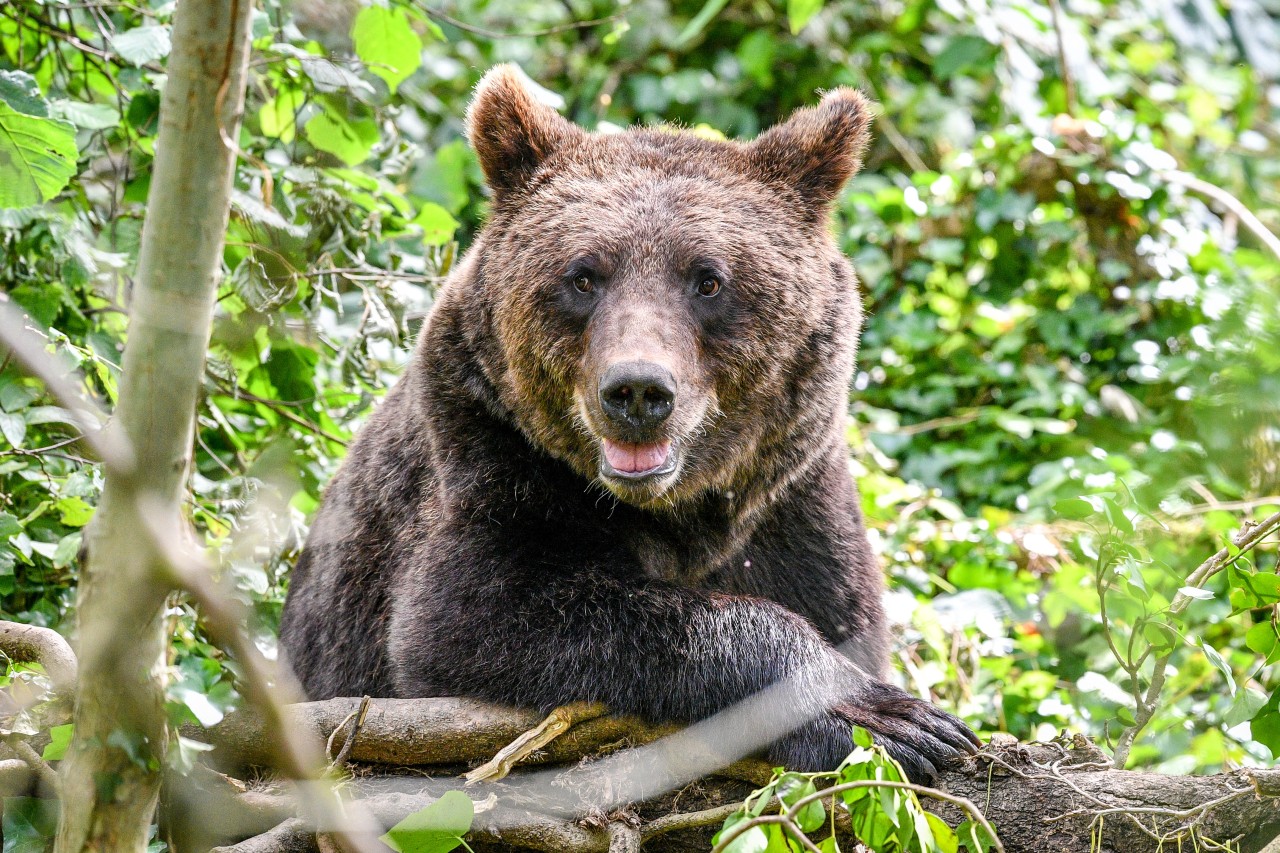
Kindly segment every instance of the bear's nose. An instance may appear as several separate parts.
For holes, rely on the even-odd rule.
[[[658,426],[670,416],[674,406],[676,384],[671,372],[657,363],[638,361],[614,364],[603,373],[599,385],[599,397],[605,415],[620,426],[638,429],[650,429]]]

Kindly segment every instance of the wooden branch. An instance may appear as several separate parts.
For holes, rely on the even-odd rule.
[[[1251,210],[1232,194],[1217,186],[1188,173],[1177,171],[1160,172],[1160,177],[1169,182],[1179,184],[1193,191],[1208,197],[1236,216],[1255,236],[1268,249],[1280,259],[1280,240]]]
[[[358,737],[347,758],[353,762],[393,766],[454,765],[485,761],[544,720],[541,714],[456,697],[422,699],[371,699]],[[605,716],[583,721],[547,744],[544,751],[527,758],[527,763],[563,762],[599,752],[622,741],[629,745],[648,743],[676,729],[672,726],[654,726],[632,719]],[[182,730],[184,736],[216,745],[214,762],[229,771],[271,764],[271,747],[260,718],[251,712],[237,711],[209,730],[189,725]],[[285,726],[325,741],[362,702],[356,697],[288,705]]]
[[[969,801],[993,823],[1008,853],[1154,853],[1161,849],[1207,849],[1234,839],[1245,853],[1261,849],[1280,828],[1280,770],[1244,770],[1202,777],[1182,777],[1111,769],[1110,758],[1082,737],[1067,743],[1021,745],[1005,736],[941,778],[938,793],[921,795],[922,803],[954,824],[964,817],[953,803]],[[652,853],[710,849],[709,839],[747,792],[761,784],[761,761],[747,761],[651,802],[628,807],[630,816],[602,817],[615,804],[597,790],[599,808],[582,810],[598,817],[584,823],[538,813],[538,789],[571,787],[593,775],[575,767],[538,786],[521,785],[522,764],[507,782],[476,785],[467,791],[480,805],[470,842],[554,853],[606,853],[633,849],[637,839]],[[351,757],[355,761],[382,765],[347,782],[347,791],[386,827],[462,784],[452,768],[493,754],[542,721],[541,715],[468,700],[438,698],[417,700],[373,699]],[[664,730],[623,718],[602,717],[580,722],[530,758],[530,763],[573,762],[621,742],[644,743]],[[313,828],[291,819],[256,837],[224,849],[238,853],[318,852]],[[253,743],[262,730],[243,715],[234,715],[202,736],[219,744],[217,754],[242,761],[265,752]],[[359,706],[359,699],[337,699],[291,707],[289,719],[323,737]],[[437,765],[439,776],[403,775],[394,765]],[[278,817],[286,799],[277,798],[268,816]]]
[[[533,728],[525,732],[499,751],[494,757],[480,766],[464,775],[468,786],[481,782],[494,782],[505,778],[517,764],[526,761],[576,724],[607,715],[607,708],[601,703],[578,702],[555,709],[547,718]]]
[[[0,763],[0,798],[28,796],[35,781],[35,774],[31,767],[24,761],[20,759],[2,759]]]
[[[57,691],[74,689],[77,672],[77,660],[69,644],[59,633],[51,629],[0,620],[0,651],[12,661],[41,664]]]
[[[1215,845],[1235,840],[1243,851],[1258,850],[1280,832],[1280,770],[1243,770],[1206,776],[1177,776],[1111,769],[1109,758],[1079,735],[1072,744],[1018,744],[1011,738],[1001,738],[962,768],[945,774],[941,784],[951,793],[971,799],[995,825],[1009,853],[1055,850],[1106,853],[1154,853],[1159,850],[1216,849]],[[954,808],[928,806],[950,821],[960,818]]]

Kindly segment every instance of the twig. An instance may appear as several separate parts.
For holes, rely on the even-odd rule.
[[[235,656],[243,668],[242,690],[247,700],[264,713],[267,737],[281,768],[303,783],[298,786],[312,814],[324,817],[338,832],[346,849],[363,853],[373,853],[381,848],[374,842],[380,832],[367,813],[357,806],[345,809],[328,783],[305,784],[305,780],[321,780],[325,766],[319,745],[286,725],[284,706],[287,700],[302,695],[290,676],[277,670],[262,654],[241,627],[245,620],[237,601],[214,587],[203,555],[190,546],[170,512],[141,495],[132,486],[134,453],[122,436],[101,429],[76,412],[87,405],[74,386],[63,377],[54,362],[8,304],[0,303],[0,340],[29,373],[43,381],[49,393],[76,417],[86,442],[100,455],[109,476],[116,477],[134,506],[136,518],[142,521],[139,532],[169,573],[171,583],[188,591],[199,605],[211,637]],[[176,524],[172,530],[161,526],[164,521]]]
[[[981,412],[976,410],[959,415],[935,418],[913,424],[904,425],[892,430],[881,430],[873,428],[868,431],[884,434],[911,436],[935,430],[950,428],[966,425],[975,421],[981,417]]]
[[[33,448],[13,448],[0,452],[0,457],[13,455],[28,456],[37,456],[49,453],[79,441],[84,437],[78,434],[44,446]],[[89,460],[81,460],[90,465]]]
[[[1280,259],[1280,238],[1270,231],[1255,214],[1231,193],[1213,184],[1185,172],[1177,171],[1165,171],[1157,174],[1167,182],[1178,184],[1212,199],[1237,216],[1242,224],[1252,232],[1276,257]]]
[[[37,775],[43,784],[47,786],[52,792],[60,793],[61,789],[60,780],[57,773],[21,736],[11,735],[4,740],[7,744]]]
[[[600,702],[576,702],[553,710],[546,718],[535,727],[525,732],[498,752],[493,758],[465,774],[466,786],[480,782],[493,782],[505,778],[518,763],[546,745],[577,723],[601,717],[607,713],[607,708]]]
[[[624,18],[622,12],[602,18],[571,22],[538,30],[515,32],[505,32],[493,30],[466,23],[438,9],[420,4],[418,8],[429,17],[442,21],[463,31],[491,39],[526,38],[539,37],[557,34],[563,32],[588,28],[607,23],[615,22]]]
[[[67,410],[69,418],[80,430],[84,441],[104,463],[119,476],[131,477],[134,461],[132,451],[117,433],[99,425],[106,420],[106,414],[84,396],[67,380],[56,361],[44,351],[44,338],[28,327],[22,314],[7,301],[0,301],[0,352],[6,352],[30,375],[40,380],[51,395]],[[94,417],[86,417],[86,412],[92,413]]]
[[[1240,530],[1231,540],[1236,549],[1234,556],[1229,548],[1224,547],[1202,563],[1188,576],[1185,587],[1199,588],[1210,578],[1261,543],[1272,531],[1280,527],[1280,511],[1259,522],[1245,521]],[[1171,650],[1155,660],[1151,682],[1135,708],[1134,725],[1126,727],[1118,738],[1114,753],[1113,765],[1119,770],[1125,766],[1131,748],[1137,736],[1154,715],[1156,704],[1165,683],[1167,670],[1175,650]],[[1181,614],[1195,599],[1179,590],[1166,612],[1175,616]]]
[[[1248,512],[1264,506],[1280,505],[1280,495],[1269,495],[1263,497],[1245,500],[1229,501],[1220,502],[1215,500],[1204,504],[1188,506],[1168,511],[1164,514],[1173,518],[1200,515],[1215,511],[1238,512]]]
[[[316,435],[345,447],[349,441],[332,434],[315,424],[282,407],[281,403],[249,393],[213,374],[205,372],[223,393],[235,399],[242,400],[263,406],[283,418],[299,426]]]
[[[669,832],[702,827],[719,824],[742,809],[741,803],[732,803],[724,805],[693,812],[667,814],[654,819],[641,827],[642,840],[646,841]]]
[[[862,788],[888,788],[910,791],[919,796],[924,796],[954,805],[962,810],[987,832],[992,840],[992,848],[999,853],[1004,853],[1004,848],[993,828],[981,811],[968,799],[914,783],[879,780],[859,780],[828,787],[798,799],[778,815],[763,815],[742,821],[728,830],[713,849],[711,853],[721,853],[739,836],[749,828],[767,823],[781,823],[808,849],[816,851],[816,847],[798,827],[795,822],[800,810],[812,802],[851,790]]]
[[[366,694],[362,699],[358,709],[352,713],[350,720],[350,730],[345,734],[343,744],[337,756],[331,758],[331,767],[340,768],[344,766],[356,741],[357,736],[363,724],[369,708],[371,697]],[[326,744],[326,753],[332,756],[333,737],[346,726],[341,726],[333,731]]]
[[[195,549],[179,529],[163,529],[161,520],[170,518],[169,514],[146,510],[145,501],[140,501],[142,527],[165,566],[174,585],[187,591],[197,603],[210,636],[237,659],[242,669],[241,689],[246,698],[264,714],[265,735],[279,767],[297,780],[322,780],[325,764],[318,743],[292,728],[285,709],[288,698],[301,697],[301,691],[291,676],[268,661],[243,628],[246,616],[240,604],[230,595],[224,595],[210,580],[211,571],[204,554]],[[308,814],[326,816],[332,831],[347,850],[373,853],[381,848],[374,842],[381,832],[367,811],[353,803],[343,804],[329,783],[302,784],[297,785]]]
[[[1064,86],[1065,112],[1069,117],[1074,117],[1078,111],[1078,100],[1075,80],[1068,63],[1067,58],[1060,0],[1048,0],[1053,28],[1055,33],[1058,59]]]
[[[877,117],[877,121],[881,127],[890,143],[911,168],[915,172],[925,172],[930,171],[928,166],[914,149],[886,112],[882,110]]]

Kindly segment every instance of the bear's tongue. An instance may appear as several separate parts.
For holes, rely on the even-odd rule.
[[[617,472],[631,474],[641,473],[657,469],[666,462],[670,449],[670,440],[652,444],[639,444],[617,443],[605,438],[603,442],[604,452],[609,465]]]

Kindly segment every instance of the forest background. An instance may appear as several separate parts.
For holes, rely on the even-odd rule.
[[[247,104],[198,424],[188,514],[223,574],[255,613],[255,644],[271,655],[289,572],[319,498],[355,431],[403,366],[439,283],[484,219],[487,198],[461,126],[470,88],[492,63],[517,62],[564,114],[593,130],[669,122],[711,136],[750,137],[831,86],[856,85],[880,103],[868,164],[839,200],[834,230],[859,272],[869,315],[850,403],[850,450],[875,544],[891,580],[897,668],[905,686],[952,709],[980,731],[1046,739],[1064,729],[1087,733],[1128,765],[1186,774],[1270,762],[1280,751],[1280,591],[1274,534],[1243,554],[1229,540],[1250,519],[1275,530],[1280,503],[1280,136],[1280,4],[1267,0],[901,0],[883,3],[463,1],[442,9],[415,3],[262,2],[254,13]],[[13,2],[0,11],[0,292],[107,411],[115,398],[169,51],[173,2]],[[0,618],[74,632],[77,551],[102,489],[102,470],[79,443],[75,419],[6,356],[0,373]],[[170,599],[169,719],[211,725],[239,703],[236,668],[210,640],[193,602],[176,592]],[[31,700],[49,686],[39,667],[10,662],[3,685]],[[1229,556],[1203,578],[1192,573],[1224,544]],[[15,709],[5,730],[35,725]]]

